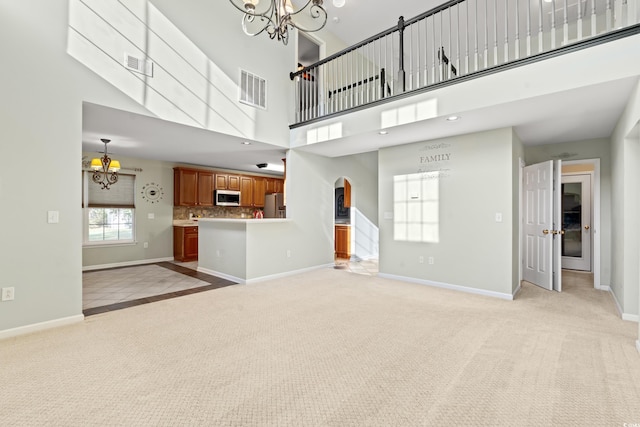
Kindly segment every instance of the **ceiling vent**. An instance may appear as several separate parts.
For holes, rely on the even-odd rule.
[[[127,69],[152,77],[153,75],[153,62],[145,59],[136,57],[125,53],[124,56],[124,65]]]
[[[264,109],[266,109],[266,80],[244,70],[241,70],[240,81],[240,102],[249,105]]]

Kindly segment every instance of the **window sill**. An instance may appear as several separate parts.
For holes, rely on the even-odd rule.
[[[121,242],[116,242],[112,243],[100,242],[92,243],[84,242],[83,244],[83,248],[106,248],[113,247],[134,246],[138,244],[138,242],[136,241],[125,241]]]

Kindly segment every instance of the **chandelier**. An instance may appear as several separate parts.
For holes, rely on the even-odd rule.
[[[94,183],[101,185],[101,189],[109,189],[111,184],[115,184],[118,180],[118,171],[121,169],[119,160],[112,160],[107,153],[107,144],[111,141],[108,139],[101,139],[105,146],[104,151],[104,155],[100,158],[93,158],[91,161],[91,168],[93,171],[92,179]]]
[[[261,0],[229,0],[233,5],[244,14],[242,18],[242,25],[244,32],[248,35],[255,36],[266,31],[270,38],[282,41],[286,46],[289,36],[288,30],[295,28],[304,32],[317,32],[325,26],[327,19],[327,13],[323,5],[323,0],[305,0],[305,5],[297,9],[293,7],[292,0],[263,0],[260,6]]]

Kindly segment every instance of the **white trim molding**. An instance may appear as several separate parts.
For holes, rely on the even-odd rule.
[[[474,294],[492,297],[507,300],[513,300],[520,287],[519,286],[513,294],[468,287],[427,280],[381,273],[378,273],[378,277],[412,283],[453,290]]]
[[[286,277],[304,273],[324,268],[332,267],[335,264],[331,263],[292,271],[248,279],[244,279],[201,267],[197,267],[197,271],[239,283],[240,284],[250,284],[273,280]]]
[[[99,265],[83,266],[82,271],[88,271],[105,269],[123,267],[143,265],[147,264],[151,264],[161,262],[169,262],[174,260],[174,257],[167,257],[165,258],[147,259],[131,261],[122,262],[118,263],[104,264]]]
[[[2,331],[0,331],[0,340],[27,334],[46,330],[59,327],[82,322],[84,321],[84,315],[81,314],[77,315],[33,324],[10,329]]]
[[[611,295],[614,301],[617,310],[620,316],[623,320],[635,322],[640,322],[640,316],[623,312],[623,310],[619,303],[615,294],[611,288],[610,289],[610,286],[608,290]]]
[[[636,347],[639,353],[640,353],[640,339],[636,341]]]

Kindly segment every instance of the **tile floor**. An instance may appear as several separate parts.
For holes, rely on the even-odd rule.
[[[198,262],[185,263],[173,262],[165,262],[128,267],[124,267],[83,272],[83,312],[86,316],[120,309],[188,294],[205,291],[235,284],[234,282],[205,274],[197,271]],[[378,271],[378,260],[369,260],[353,261],[337,259],[335,267],[357,274],[376,275]]]
[[[152,264],[83,272],[83,314],[88,315],[100,313],[193,293],[214,289],[235,284],[230,281],[195,271],[198,263],[178,263],[163,262]]]

